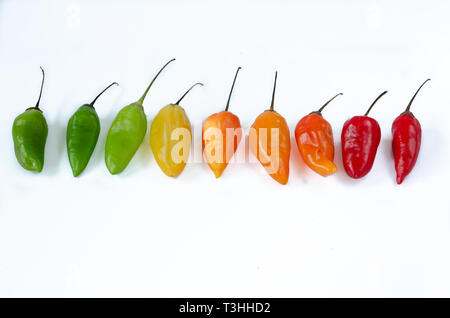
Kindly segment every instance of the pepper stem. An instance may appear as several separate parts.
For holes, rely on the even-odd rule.
[[[165,68],[165,67],[173,61],[176,59],[174,58],[167,62],[159,71],[152,80],[142,96],[142,97],[136,102],[142,106],[144,100],[150,88],[153,84],[156,79],[159,75]]]
[[[174,105],[179,105],[179,104],[182,100],[195,86],[199,85],[203,86],[203,83],[199,83],[201,82],[197,83],[196,83],[189,88],[181,97]]]
[[[325,103],[325,104],[316,112],[321,113],[322,110],[332,101],[338,96],[343,95],[343,93],[339,93],[337,94]]]
[[[367,116],[372,108],[379,99],[389,91],[385,91],[379,95],[374,101],[364,115],[365,116]]]
[[[225,111],[228,111],[229,107],[229,105],[231,97],[234,87],[238,73],[241,68],[242,67],[238,67],[236,72],[235,75],[232,85],[228,98],[226,106]]]
[[[273,88],[272,99],[270,109],[272,112],[274,109],[274,102],[275,94],[277,79],[277,70],[275,73],[274,85]]]
[[[406,110],[405,111],[405,112],[409,112],[410,110],[411,105],[416,96],[421,89],[424,85],[427,82],[431,80],[432,79],[429,79],[425,80],[415,93],[407,106]]]
[[[40,92],[38,99],[38,100],[35,107],[36,109],[40,109],[39,106],[39,105],[41,98],[43,87],[44,82],[45,78],[45,73],[42,67],[40,65],[40,68],[42,72],[42,79],[41,83]]]
[[[108,86],[101,92],[97,95],[93,101],[89,104],[92,107],[94,107],[94,105],[97,99],[108,89],[112,86],[114,85],[118,85],[118,83],[116,82],[111,83],[109,86]]]

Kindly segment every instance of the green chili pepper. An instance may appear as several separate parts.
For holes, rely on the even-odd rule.
[[[95,148],[100,132],[100,121],[94,106],[97,99],[109,88],[114,85],[118,85],[115,81],[107,87],[89,104],[84,104],[73,114],[68,123],[66,139],[68,156],[74,177],[76,177],[82,173],[86,167]]]
[[[150,88],[158,76],[168,64],[176,59],[172,59],[163,66],[153,79],[140,99],[136,102],[122,108],[112,123],[107,136],[105,148],[105,159],[106,165],[111,174],[117,174],[123,171],[131,160],[141,144],[147,130],[147,119],[143,107],[143,102]]]
[[[29,108],[15,118],[12,129],[12,134],[16,158],[23,168],[32,171],[41,172],[44,164],[44,158],[45,146],[48,133],[48,126],[45,118],[39,106],[45,77],[44,71],[41,66],[42,74],[42,79],[39,97],[35,107]]]

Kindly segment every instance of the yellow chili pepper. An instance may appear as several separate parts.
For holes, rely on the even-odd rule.
[[[204,85],[201,83],[196,83],[184,93],[182,97],[174,104],[170,104],[162,108],[155,117],[152,122],[150,133],[150,145],[156,161],[163,172],[170,177],[176,177],[182,172],[188,159],[191,145],[192,135],[190,122],[183,108],[178,105],[190,90],[197,85]]]

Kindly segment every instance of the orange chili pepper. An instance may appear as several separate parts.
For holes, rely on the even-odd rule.
[[[274,109],[274,101],[277,77],[277,71],[275,77],[271,104],[270,109],[263,112],[257,117],[251,128],[249,139],[252,151],[257,158],[272,178],[282,184],[286,184],[288,180],[289,176],[290,142],[290,134],[288,126],[285,119],[278,113]]]
[[[295,130],[295,136],[298,149],[305,163],[314,171],[323,176],[327,176],[337,172],[337,166],[333,163],[334,157],[334,143],[331,125],[323,118],[321,112],[332,100],[338,96],[344,94],[340,93],[332,98],[327,102],[317,111],[312,112],[301,119],[298,123]]]
[[[242,131],[240,121],[238,117],[232,113],[228,111],[230,100],[238,73],[241,67],[238,67],[231,88],[225,110],[218,113],[213,114],[206,119],[203,125],[202,134],[202,139],[203,149],[207,163],[217,178],[219,178],[224,170],[227,166],[231,158],[234,154],[240,142],[242,135]]]

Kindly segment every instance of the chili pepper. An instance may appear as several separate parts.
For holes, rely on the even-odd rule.
[[[232,113],[228,111],[231,97],[238,73],[241,67],[238,67],[230,91],[225,109],[226,110],[213,114],[207,118],[203,124],[202,134],[203,148],[206,160],[217,179],[219,178],[228,164],[231,158],[234,154],[240,142],[242,135],[242,131],[240,121],[238,117]]]
[[[334,159],[334,142],[332,129],[330,124],[323,117],[321,112],[328,104],[338,96],[343,94],[339,93],[324,104],[319,110],[311,112],[310,114],[303,117],[298,123],[295,130],[295,136],[298,149],[305,163],[314,171],[323,176],[327,176],[336,172],[337,168],[333,161]]]
[[[176,103],[167,105],[161,109],[152,121],[150,132],[150,145],[156,161],[163,172],[170,177],[176,177],[182,172],[185,167],[189,155],[191,143],[191,127],[190,122],[183,108],[179,104],[195,85],[204,85],[201,83],[196,83],[187,90]]]
[[[394,121],[392,127],[392,131],[393,137],[392,146],[395,162],[395,167],[397,176],[396,178],[397,184],[401,184],[406,176],[411,172],[417,160],[420,149],[421,141],[421,126],[419,122],[411,112],[410,109],[412,103],[418,93],[425,83],[431,79],[427,79],[418,89],[410,101],[405,111],[398,116]]]
[[[176,59],[172,59],[162,67],[150,83],[141,98],[136,102],[122,108],[112,123],[107,136],[105,148],[105,159],[106,165],[111,174],[116,174],[123,171],[131,160],[141,144],[145,136],[147,129],[147,119],[145,113],[144,113],[143,102],[150,88],[156,79],[165,67]]]
[[[355,116],[345,122],[343,127],[341,136],[343,163],[346,173],[351,177],[356,179],[365,176],[372,168],[376,155],[377,149],[379,145],[381,137],[381,131],[378,122],[374,119],[368,116],[369,112],[375,104],[387,91],[383,91],[375,100],[364,115],[365,116]]]
[[[115,81],[107,87],[89,104],[82,105],[70,118],[67,127],[66,140],[68,156],[74,177],[76,177],[82,173],[86,167],[94,150],[97,143],[100,131],[100,123],[98,115],[94,107],[96,100],[109,88],[114,85],[118,85]]]
[[[45,146],[48,133],[48,126],[42,111],[39,106],[42,93],[45,76],[44,71],[41,66],[42,75],[42,79],[39,97],[36,106],[27,109],[15,118],[12,128],[12,134],[16,158],[20,165],[27,170],[41,172],[44,164],[44,158]]]
[[[270,109],[265,111],[258,116],[251,127],[250,135],[249,139],[252,151],[270,176],[281,184],[285,184],[288,182],[289,174],[290,144],[290,134],[288,126],[285,119],[278,113],[274,109],[274,101],[277,77],[276,71]]]

